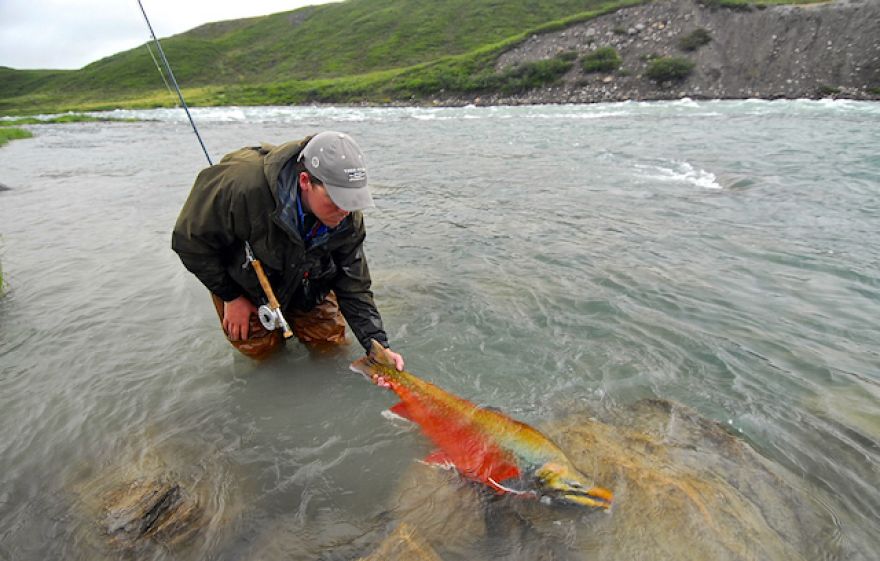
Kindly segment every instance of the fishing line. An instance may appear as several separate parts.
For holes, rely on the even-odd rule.
[[[169,85],[164,73],[159,65],[159,64],[153,53],[153,51],[148,40],[145,44],[151,57],[162,79],[165,86],[169,93],[173,95],[170,85]]]
[[[146,13],[141,0],[137,0],[138,4],[149,29],[152,38],[156,46],[163,63],[176,91],[181,104],[185,111],[197,138],[208,161],[209,165],[213,165],[212,161],[190,112],[165,54]]]

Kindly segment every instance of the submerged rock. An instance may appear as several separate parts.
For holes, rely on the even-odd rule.
[[[193,535],[202,524],[203,510],[194,496],[167,474],[161,474],[158,478],[133,481],[111,490],[102,500],[104,516],[101,525],[112,543],[123,548],[138,548],[145,540],[151,540],[166,545],[174,545],[185,541]]]
[[[433,549],[406,524],[401,524],[392,534],[388,536],[372,554],[367,557],[361,559],[361,561],[441,561],[441,559]]]
[[[148,437],[128,445],[127,450],[117,450],[115,460],[105,462],[96,461],[83,467],[69,488],[73,504],[72,515],[78,541],[92,553],[91,559],[114,558],[135,553],[140,557],[167,556],[174,558],[203,558],[222,548],[229,532],[229,524],[234,521],[245,507],[236,481],[240,479],[220,457],[216,450],[196,444],[163,444],[155,447]]]

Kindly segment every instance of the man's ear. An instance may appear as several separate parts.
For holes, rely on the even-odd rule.
[[[300,188],[303,192],[307,192],[311,190],[312,186],[308,172],[302,171],[299,175],[299,182]]]

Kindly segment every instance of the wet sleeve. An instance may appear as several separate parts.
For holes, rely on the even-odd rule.
[[[228,255],[231,247],[247,237],[248,233],[236,231],[247,227],[247,220],[235,220],[236,216],[246,216],[245,201],[240,197],[236,197],[230,185],[224,165],[216,165],[205,169],[198,176],[192,190],[179,215],[172,234],[172,249],[177,253],[185,267],[191,272],[213,293],[225,301],[230,301],[243,294],[243,290],[228,274],[223,255]]]
[[[370,339],[375,339],[386,348],[389,346],[387,334],[384,330],[382,319],[374,303],[369,270],[363,248],[364,234],[362,230],[354,242],[333,253],[339,272],[334,284],[334,289],[341,312],[358,340],[365,350],[370,351]]]

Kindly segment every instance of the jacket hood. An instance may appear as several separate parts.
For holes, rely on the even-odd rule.
[[[300,140],[288,142],[277,146],[265,143],[261,145],[261,149],[265,154],[263,165],[263,171],[270,189],[274,195],[276,191],[275,187],[282,169],[291,159],[297,157],[303,148],[311,138],[310,136]]]

